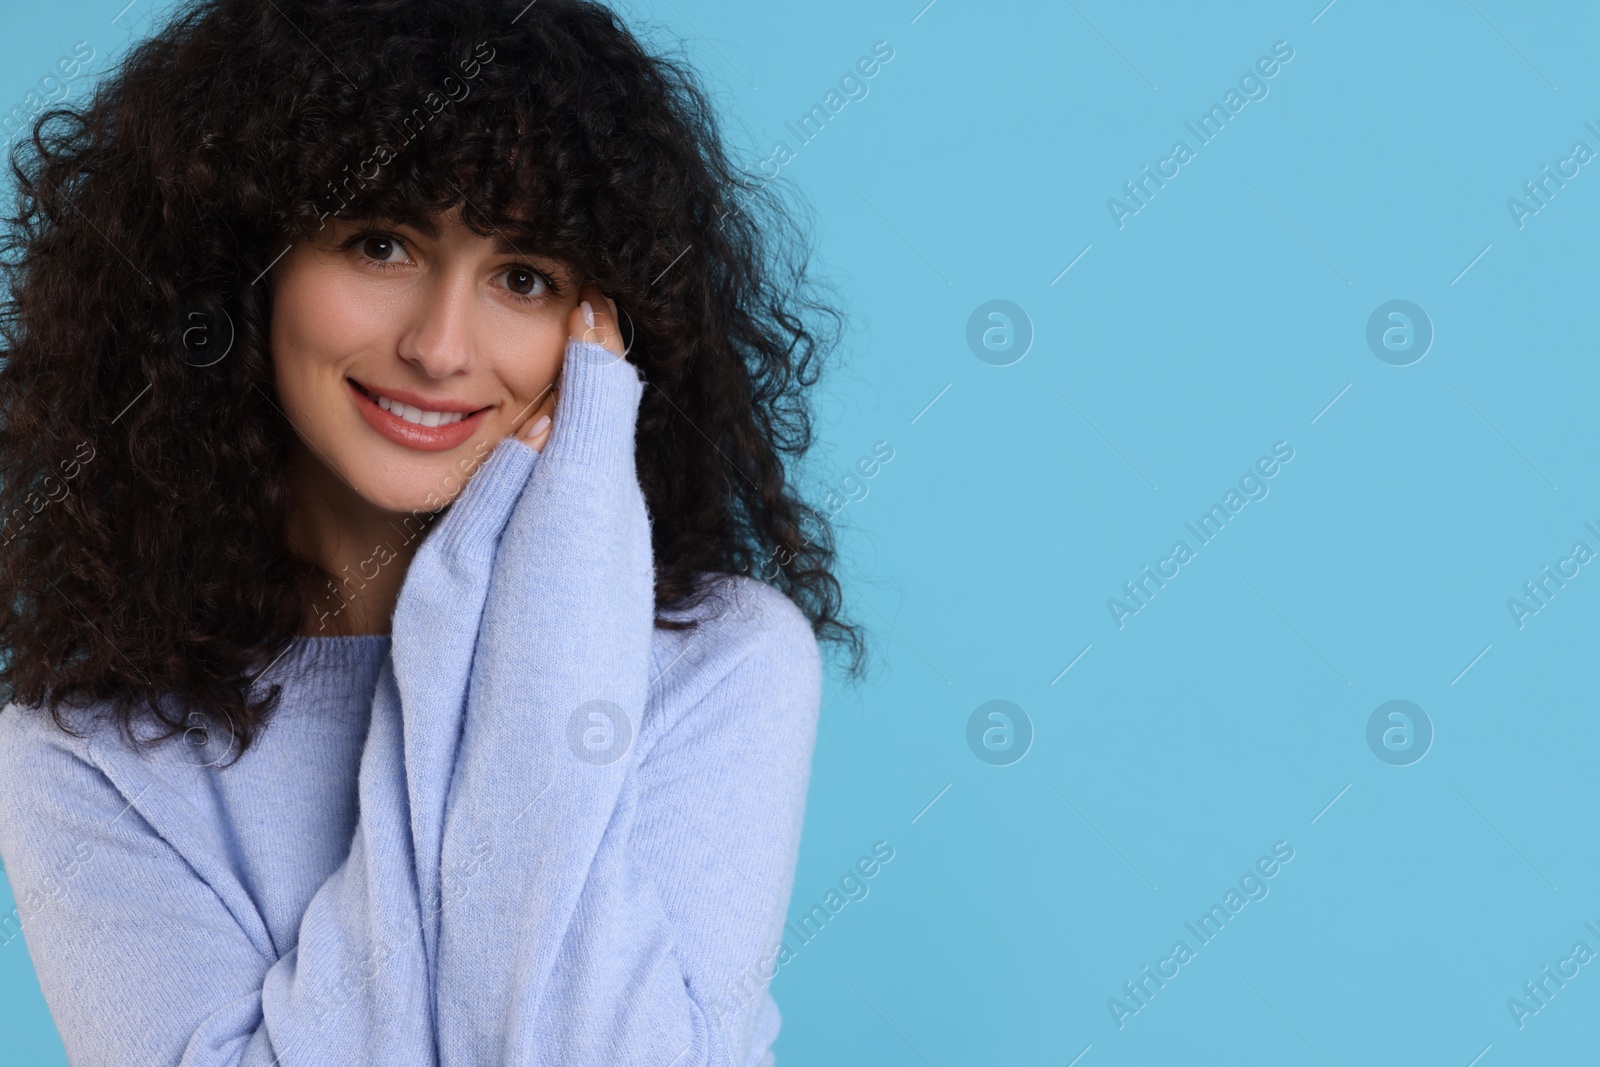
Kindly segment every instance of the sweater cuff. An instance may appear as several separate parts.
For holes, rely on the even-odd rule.
[[[543,453],[551,460],[572,461],[591,468],[608,469],[634,461],[637,412],[646,382],[638,366],[595,343],[569,339],[566,347],[554,427]]]
[[[491,556],[533,467],[540,457],[537,451],[511,437],[505,437],[498,442],[489,457],[469,479],[466,486],[434,528],[433,536],[441,552],[450,556],[475,558]]]

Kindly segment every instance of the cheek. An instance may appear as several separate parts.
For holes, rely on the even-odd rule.
[[[281,277],[274,291],[271,331],[272,350],[280,386],[299,380],[328,365],[335,364],[382,341],[397,320],[394,314],[346,272],[326,267],[306,255]]]
[[[567,333],[565,314],[552,315],[515,324],[511,328],[494,331],[492,360],[496,375],[515,402],[514,411],[540,397],[557,378],[563,362]]]

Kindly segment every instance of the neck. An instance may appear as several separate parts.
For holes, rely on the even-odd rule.
[[[292,502],[286,528],[286,543],[292,552],[319,565],[331,578],[315,591],[301,625],[301,635],[317,637],[388,633],[404,578],[421,538],[413,530],[415,515],[391,513],[368,502],[308,451],[297,436],[290,443],[289,481]]]

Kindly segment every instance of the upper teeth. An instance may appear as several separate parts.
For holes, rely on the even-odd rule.
[[[427,427],[433,427],[452,424],[464,418],[466,413],[458,412],[444,412],[421,409],[378,395],[375,400],[379,407],[409,422]]]

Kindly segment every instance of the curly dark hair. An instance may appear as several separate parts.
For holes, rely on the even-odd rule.
[[[299,632],[311,597],[334,579],[286,546],[288,426],[274,399],[266,273],[291,237],[310,235],[330,216],[407,218],[455,209],[476,234],[506,230],[580,269],[630,314],[631,356],[647,380],[637,428],[639,480],[652,517],[658,627],[693,626],[661,615],[698,605],[712,575],[760,572],[805,612],[817,637],[849,648],[851,676],[860,677],[866,650],[858,628],[843,622],[831,525],[787,484],[784,456],[800,458],[814,442],[805,394],[841,333],[842,315],[814,295],[803,231],[782,196],[728,161],[709,99],[684,61],[650,54],[608,8],[574,0],[192,0],[126,56],[83,105],[47,111],[8,156],[16,189],[0,248],[7,298],[0,311],[0,642],[5,699],[42,707],[69,733],[62,706],[107,705],[131,743],[158,744],[203,722],[228,725],[241,756],[277,704],[280,687],[253,684]],[[139,738],[131,725],[146,712],[167,731]]]

